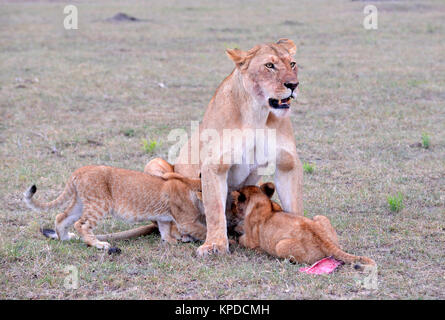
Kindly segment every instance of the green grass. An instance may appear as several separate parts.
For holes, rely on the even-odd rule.
[[[152,153],[158,145],[158,142],[151,140],[150,143],[147,139],[143,139],[141,140],[142,144],[142,149],[143,149],[145,153]]]
[[[398,195],[392,196],[388,196],[387,199],[389,207],[392,212],[399,212],[404,208],[403,199],[403,195],[400,193],[396,194]]]
[[[422,147],[426,149],[430,148],[430,136],[426,133],[422,133]]]
[[[403,299],[445,299],[444,256],[445,141],[443,93],[445,89],[444,28],[445,4],[440,0],[375,2],[379,12],[379,30],[365,31],[362,25],[364,1],[298,1],[298,8],[286,2],[250,1],[196,2],[192,5],[176,0],[142,2],[97,0],[93,2],[75,1],[79,14],[79,30],[63,30],[63,1],[8,1],[0,6],[0,299]],[[79,241],[65,243],[47,240],[39,233],[39,227],[53,227],[56,211],[35,213],[24,206],[21,199],[23,191],[35,182],[38,188],[36,199],[51,200],[59,194],[70,174],[78,167],[90,164],[103,164],[142,171],[146,163],[154,157],[168,158],[168,148],[176,142],[167,140],[170,130],[180,128],[190,129],[190,120],[201,120],[217,86],[232,71],[233,63],[225,56],[226,47],[252,48],[257,43],[274,41],[286,36],[296,42],[300,85],[298,98],[291,104],[291,118],[299,157],[316,167],[316,174],[304,174],[304,214],[309,217],[320,214],[328,216],[337,232],[342,246],[347,252],[372,257],[378,264],[378,290],[369,290],[358,285],[365,275],[345,267],[328,276],[315,276],[298,273],[300,266],[236,246],[230,256],[198,259],[194,253],[199,244],[162,245],[158,235],[111,243],[123,249],[120,256],[112,256],[88,247]],[[79,269],[79,289],[69,291],[63,286],[67,264]],[[97,228],[97,233],[125,230],[133,226],[108,217]],[[403,195],[403,214],[390,214],[387,197],[399,190]],[[121,11],[147,21],[134,23],[112,23],[103,21]],[[420,132],[435,133],[428,150],[418,146]],[[140,140],[145,136],[147,149]]]
[[[128,137],[134,137],[135,135],[135,130],[131,128],[123,130],[123,134]]]
[[[305,173],[312,174],[314,171],[314,166],[312,164],[308,163],[304,162],[306,163],[303,163],[303,170]]]

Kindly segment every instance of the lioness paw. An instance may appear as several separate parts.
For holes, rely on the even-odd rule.
[[[200,246],[197,250],[197,252],[198,256],[203,257],[213,254],[225,254],[229,253],[228,241],[224,241],[224,243],[219,244],[215,243],[207,244],[206,243]]]

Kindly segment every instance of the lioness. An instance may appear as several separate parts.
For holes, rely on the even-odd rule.
[[[327,256],[332,256],[336,259],[349,263],[359,262],[368,265],[375,265],[374,261],[368,257],[351,255],[341,250],[339,246],[337,235],[328,218],[324,216],[318,215],[311,219],[279,210],[276,203],[270,200],[275,190],[274,183],[265,183],[260,186],[248,186],[232,193],[234,200],[232,209],[239,220],[243,235],[239,238],[239,242],[242,246],[253,249],[257,248],[279,258],[287,258],[295,262],[311,264]],[[356,264],[355,268],[362,268],[361,264]]]
[[[75,235],[68,232],[68,228],[73,225],[86,244],[101,249],[110,249],[110,243],[97,239],[92,231],[99,220],[109,213],[128,222],[139,222],[152,220],[157,222],[162,239],[170,243],[177,241],[170,234],[170,225],[172,221],[176,222],[177,229],[181,235],[189,235],[194,238],[203,240],[206,233],[206,228],[199,220],[200,213],[192,201],[193,193],[201,191],[201,184],[199,179],[190,179],[173,172],[165,173],[162,177],[146,174],[141,172],[105,166],[85,166],[75,171],[68,181],[63,192],[53,201],[46,203],[41,203],[33,199],[36,189],[35,184],[24,193],[24,199],[28,206],[35,210],[43,210],[61,206],[66,203],[71,203],[64,212],[57,215],[55,221],[55,232],[51,230],[45,230],[44,235],[63,240],[69,240]]]
[[[246,185],[254,185],[260,180],[258,169],[269,165],[270,160],[260,161],[256,160],[254,164],[247,163],[239,164],[224,162],[222,149],[217,155],[203,152],[210,142],[200,138],[204,132],[211,130],[220,136],[219,146],[223,146],[223,129],[266,129],[276,129],[276,168],[274,176],[278,194],[284,209],[297,215],[303,215],[302,188],[302,166],[297,154],[293,128],[289,117],[291,100],[296,97],[296,90],[299,83],[297,75],[298,67],[293,57],[297,51],[294,42],[288,39],[281,39],[274,43],[258,45],[247,51],[236,49],[227,50],[227,54],[235,65],[234,70],[218,87],[208,106],[199,128],[182,148],[174,166],[174,171],[190,178],[198,178],[200,172],[202,176],[203,215],[205,213],[207,232],[205,243],[198,248],[197,253],[202,256],[211,253],[228,253],[227,221],[225,213],[230,214],[230,192]],[[125,234],[130,237],[139,230],[129,230]],[[243,159],[253,150],[242,150]],[[192,141],[198,142],[198,150],[192,149]],[[198,151],[198,162],[192,161]],[[234,151],[234,145],[229,151]]]

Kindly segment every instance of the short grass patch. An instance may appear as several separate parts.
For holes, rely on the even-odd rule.
[[[378,1],[379,30],[365,30],[362,26],[364,1],[300,0],[297,10],[290,10],[287,2],[252,1],[195,2],[191,5],[176,0],[130,1],[105,0],[75,1],[79,14],[79,30],[63,29],[63,1],[37,1],[5,1],[0,7],[0,299],[414,299],[445,299],[444,256],[445,147],[444,110],[445,77],[444,42],[445,2],[437,0],[415,1]],[[378,290],[368,290],[361,284],[368,275],[344,266],[331,275],[316,276],[299,273],[297,265],[235,245],[229,256],[198,259],[195,252],[200,243],[163,245],[158,235],[111,243],[122,249],[121,255],[109,255],[78,241],[62,242],[46,239],[40,234],[39,227],[52,228],[58,210],[37,213],[25,208],[21,195],[32,183],[39,187],[35,198],[47,201],[55,199],[74,170],[84,165],[101,164],[142,171],[146,163],[155,156],[167,159],[169,148],[176,142],[167,141],[171,129],[184,129],[190,134],[191,121],[200,121],[217,87],[233,69],[233,64],[225,55],[225,48],[248,49],[259,43],[275,41],[283,36],[296,41],[300,85],[297,99],[292,101],[291,117],[298,155],[313,168],[305,167],[303,194],[305,216],[326,215],[336,230],[342,247],[348,252],[372,257],[378,264]],[[97,226],[97,233],[125,230],[135,226],[108,217]],[[64,288],[67,265],[79,270],[79,289]],[[403,214],[391,214],[387,195],[395,197],[394,208],[399,208],[396,191],[403,193]],[[120,11],[136,17],[142,21],[110,22],[106,20]],[[428,144],[418,136],[428,132]],[[273,181],[273,177],[263,177],[263,181]]]
[[[141,141],[142,145],[142,148],[144,152],[149,154],[153,153],[153,152],[159,144],[158,142],[154,140],[149,141],[146,139],[144,137]]]
[[[387,201],[390,209],[392,212],[400,212],[404,207],[403,201],[404,199],[403,194],[399,192],[397,195],[387,197]]]
[[[430,147],[431,140],[429,135],[426,133],[422,133],[422,138],[421,136],[422,142],[422,147],[426,149],[429,149]]]
[[[314,165],[313,165],[309,163],[305,162],[304,164],[303,162],[303,171],[306,173],[311,174],[313,173],[315,169]]]

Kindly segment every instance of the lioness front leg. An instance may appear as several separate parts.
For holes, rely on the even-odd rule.
[[[282,150],[278,152],[276,169],[274,178],[277,191],[280,200],[284,211],[292,212],[298,215],[303,215],[303,199],[302,195],[303,185],[303,171],[301,162],[295,151]]]
[[[228,165],[202,165],[201,170],[202,194],[206,220],[207,231],[205,243],[197,249],[198,256],[205,256],[212,253],[221,254],[229,253],[229,246],[227,234],[227,227],[225,209],[228,189],[227,184],[227,175],[229,167]]]

